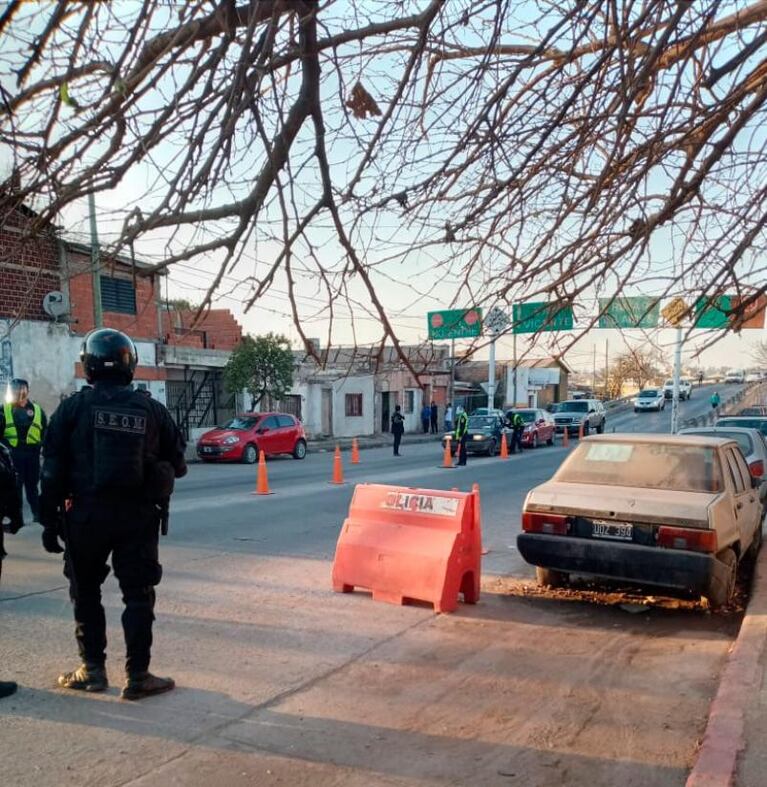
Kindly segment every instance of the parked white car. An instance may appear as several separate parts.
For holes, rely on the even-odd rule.
[[[691,381],[685,378],[681,378],[679,386],[679,396],[680,400],[689,400],[692,393],[692,385]],[[674,383],[673,379],[669,379],[664,383],[663,392],[666,399],[672,399],[673,395]]]
[[[665,409],[666,400],[663,390],[651,388],[653,389],[643,389],[634,400],[634,412],[647,411],[654,411],[659,412]]]
[[[745,374],[743,370],[735,369],[729,371],[726,375],[724,381],[727,384],[743,384],[745,381]]]
[[[648,585],[707,597],[714,608],[730,602],[733,596],[739,563],[746,558],[755,558],[761,545],[763,508],[760,498],[761,480],[752,477],[737,441],[710,436],[626,435],[599,435],[584,440],[568,457],[551,480],[530,491],[523,506],[522,529],[516,544],[525,561],[536,566],[538,582],[556,587],[568,582],[570,573],[600,576],[638,585]]]

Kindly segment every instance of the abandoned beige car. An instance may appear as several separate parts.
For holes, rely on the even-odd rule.
[[[588,437],[573,451],[550,480],[530,491],[523,507],[522,532],[518,537],[518,549],[526,561],[536,566],[539,584],[558,586],[567,583],[570,573],[592,575],[707,597],[713,607],[725,605],[733,596],[739,561],[756,555],[761,544],[763,512],[761,479],[753,479],[736,441],[714,437],[617,434]]]

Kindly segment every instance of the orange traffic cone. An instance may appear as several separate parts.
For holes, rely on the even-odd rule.
[[[355,437],[352,442],[351,455],[351,464],[359,464],[360,462],[359,450],[358,443]]]
[[[451,449],[451,438],[449,435],[445,437],[445,446],[443,456],[443,462],[442,467],[445,468],[452,469],[453,465]]]
[[[579,426],[578,436],[579,440],[583,439],[584,437],[584,423],[582,420]]]
[[[337,485],[344,485],[343,469],[340,446],[337,444],[335,451],[333,469],[333,477],[331,483]]]
[[[257,482],[256,491],[251,494],[258,495],[269,495],[274,493],[269,488],[265,454],[263,450],[260,450],[257,474]]]
[[[509,457],[507,438],[505,431],[502,435],[500,453],[500,459],[508,459]]]
[[[563,447],[569,447],[569,430],[566,426],[563,432]]]

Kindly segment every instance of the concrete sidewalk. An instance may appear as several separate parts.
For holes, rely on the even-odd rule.
[[[711,706],[706,731],[686,787],[762,787],[767,783],[767,684],[765,680],[765,667],[767,660],[767,549],[762,549],[756,565],[751,598],[737,639],[732,648],[715,698]]]

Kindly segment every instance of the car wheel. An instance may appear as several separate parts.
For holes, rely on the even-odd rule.
[[[711,577],[707,593],[707,597],[712,608],[719,608],[729,603],[732,599],[734,594],[737,574],[737,557],[733,549],[727,548],[717,555],[717,560],[726,567],[726,571],[724,575],[721,579],[715,576]]]
[[[598,434],[603,434],[605,425],[604,421],[603,421],[598,425],[596,430]]]
[[[550,438],[546,441],[546,445],[549,446],[553,446],[555,442],[555,439],[553,431],[552,434]]]
[[[494,457],[496,454],[497,445],[495,440],[492,440],[488,448],[487,452],[487,456],[490,457]]]
[[[591,422],[587,421],[584,423],[583,430],[583,436],[585,437],[589,436],[590,430],[590,423]]]
[[[763,538],[762,529],[762,517],[760,516],[759,522],[753,538],[752,544],[749,548],[747,555],[749,561],[753,563],[757,558],[762,545]]]
[[[243,452],[241,461],[245,464],[253,464],[257,461],[258,457],[258,452],[256,446],[252,444],[248,444],[245,448]]]
[[[635,414],[639,412],[638,409],[639,408],[634,408],[634,412]]]
[[[538,434],[536,431],[533,435],[531,443],[531,448],[536,450],[539,446]]]
[[[567,573],[552,569],[545,568],[538,566],[536,568],[536,577],[537,581],[540,586],[546,586],[552,588],[560,588],[568,585],[569,581],[569,576]]]
[[[303,439],[299,439],[296,443],[293,452],[293,458],[297,460],[303,460],[306,456],[307,451],[307,447],[306,443]]]

